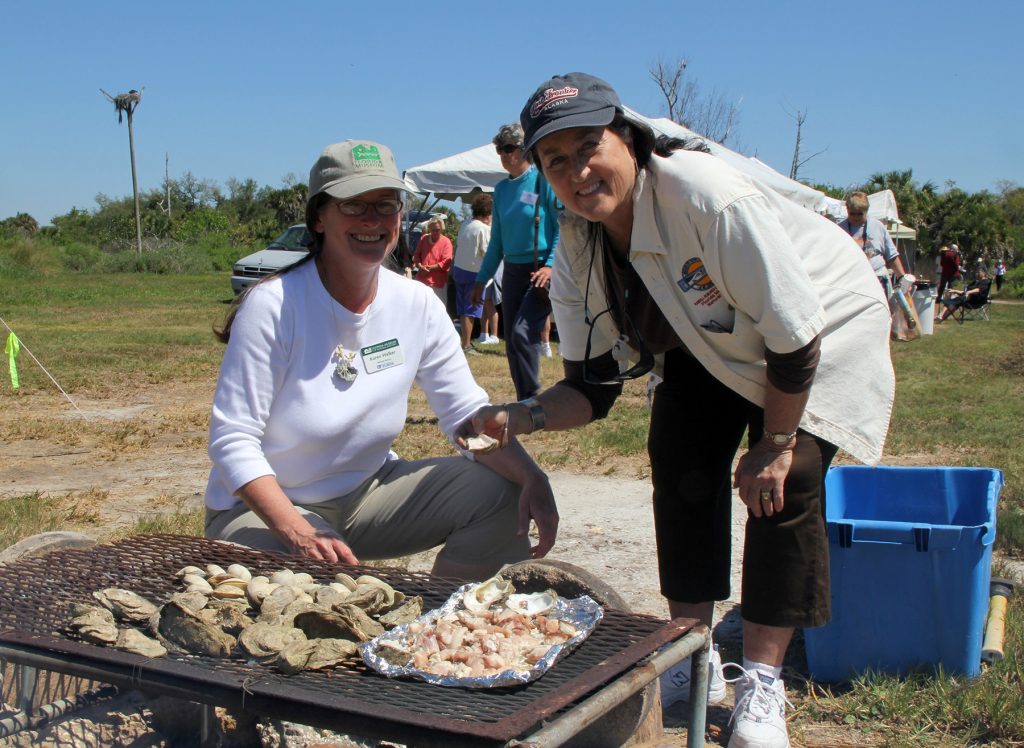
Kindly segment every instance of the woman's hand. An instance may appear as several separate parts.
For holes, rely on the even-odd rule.
[[[358,560],[350,548],[337,533],[329,530],[314,528],[303,516],[296,514],[299,520],[287,528],[276,530],[288,546],[295,552],[311,558],[336,563],[359,564]]]
[[[552,268],[548,266],[543,266],[531,274],[531,284],[539,288],[548,288],[550,284],[550,279],[552,271]]]
[[[784,504],[783,484],[791,466],[793,457],[792,449],[776,447],[766,440],[762,438],[739,459],[732,487],[738,488],[740,497],[755,517],[770,516],[783,510]]]
[[[485,285],[480,283],[475,283],[471,292],[471,300],[470,302],[472,306],[477,306],[483,303],[483,298]]]
[[[472,416],[461,424],[455,431],[456,442],[462,449],[469,449],[468,440],[472,436],[485,435],[495,439],[501,448],[507,446],[510,438],[522,431],[516,431],[515,419],[511,418],[508,405],[487,405],[482,407]]]
[[[358,560],[348,545],[332,530],[314,527],[294,506],[273,475],[265,475],[251,481],[240,488],[237,493],[245,503],[286,546],[296,552],[309,557],[334,563],[339,562],[357,564]]]
[[[531,519],[536,523],[539,536],[539,543],[531,548],[531,558],[542,558],[550,551],[556,541],[559,517],[554,496],[547,476],[538,470],[522,483],[519,501],[519,525],[517,535],[524,538],[528,535]]]

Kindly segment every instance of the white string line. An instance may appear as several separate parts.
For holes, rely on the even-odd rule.
[[[75,409],[84,419],[88,420],[88,418],[48,371],[19,337],[19,346],[27,352],[32,359],[44,372],[62,394],[71,404]],[[17,335],[1,316],[0,321],[7,329],[11,333]]]

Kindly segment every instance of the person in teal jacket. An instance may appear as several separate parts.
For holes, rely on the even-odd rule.
[[[503,259],[502,305],[507,357],[512,378],[519,400],[539,394],[541,387],[539,369],[541,335],[551,311],[548,291],[555,247],[558,241],[558,215],[560,211],[555,195],[523,150],[523,130],[519,124],[503,125],[492,141],[509,176],[495,187],[490,244],[478,274],[473,300],[476,304],[482,299],[484,286],[493,276]]]

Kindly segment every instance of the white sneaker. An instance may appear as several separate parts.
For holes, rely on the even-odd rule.
[[[481,334],[476,341],[476,344],[480,345],[489,344],[492,342],[490,336],[485,334]]]
[[[500,343],[500,339],[499,336],[495,335],[491,335],[488,339],[488,343],[492,344],[496,344]]]
[[[552,349],[550,343],[551,342],[542,342],[540,345],[541,355],[547,358],[553,357]]]
[[[660,676],[661,696],[662,707],[666,708],[675,703],[680,701],[688,703],[690,696],[691,665],[690,658],[685,658]],[[722,661],[716,644],[709,653],[709,669],[708,704],[719,704],[725,697],[726,683],[722,669]]]
[[[733,730],[727,748],[789,748],[788,732],[785,714],[786,706],[792,704],[786,699],[783,681],[761,671],[750,672],[737,665],[729,665],[738,668],[743,674],[735,679],[727,679],[726,682],[735,683],[735,707],[730,720]]]

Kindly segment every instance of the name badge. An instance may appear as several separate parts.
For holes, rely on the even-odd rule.
[[[364,367],[369,375],[405,363],[397,338],[386,341],[362,348],[360,352]]]
[[[537,203],[538,197],[538,193],[530,192],[522,192],[520,198],[521,202],[532,207]]]

